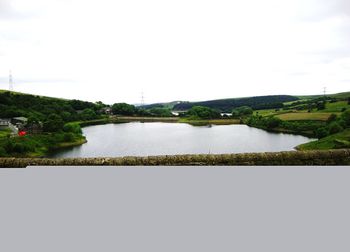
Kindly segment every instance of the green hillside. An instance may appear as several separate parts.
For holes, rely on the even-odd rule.
[[[58,115],[65,122],[87,119],[85,120],[97,119],[99,111],[105,105],[100,103],[95,103],[77,100],[70,100],[27,94],[16,92],[11,92],[3,90],[0,90],[0,118],[10,118],[24,116],[22,117],[32,118],[38,121],[45,121],[48,116],[52,114]]]
[[[203,106],[218,110],[222,112],[231,112],[235,108],[244,106],[248,106],[255,110],[262,109],[280,108],[283,107],[283,103],[287,102],[296,101],[300,99],[294,96],[284,95],[271,95],[269,96],[263,96],[240,98],[235,98],[215,100],[196,102],[182,102],[174,106],[172,109],[182,111],[187,110],[195,106]]]

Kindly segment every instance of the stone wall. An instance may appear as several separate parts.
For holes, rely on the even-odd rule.
[[[217,154],[189,155],[158,156],[140,157],[103,158],[59,158],[55,159],[45,158],[0,158],[0,167],[14,167],[23,168],[29,166],[98,166],[102,165],[117,166],[132,166],[155,165],[174,166],[197,165],[350,165],[350,149],[344,149],[340,150],[310,151],[296,151],[282,152],[260,153],[234,154]]]

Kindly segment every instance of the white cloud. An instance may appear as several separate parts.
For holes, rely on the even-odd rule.
[[[0,19],[0,76],[6,78],[9,68],[13,70],[15,79],[28,80],[28,84],[22,81],[14,85],[21,91],[71,98],[87,99],[92,101],[101,100],[110,103],[120,101],[139,103],[142,89],[148,102],[179,100],[197,100],[269,94],[319,94],[326,83],[333,92],[346,91],[350,74],[346,69],[350,54],[348,47],[350,39],[348,11],[344,10],[348,3],[344,1],[323,1],[307,0],[287,1],[267,0],[232,1],[224,0],[215,1],[199,0],[162,1],[158,0],[144,1],[139,0],[123,1],[102,0],[98,1],[12,0],[12,11],[31,18]],[[0,88],[6,88],[8,84],[0,82]],[[49,82],[34,81],[43,79]],[[331,14],[326,14],[327,7]]]

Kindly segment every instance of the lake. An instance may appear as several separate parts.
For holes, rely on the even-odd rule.
[[[279,133],[273,133],[244,125],[224,125],[202,126],[194,126],[184,123],[170,123],[154,122],[150,123],[130,122],[131,123],[112,124],[89,126],[83,128],[83,133],[86,137],[88,142],[80,146],[62,150],[52,153],[49,157],[59,158],[72,157],[109,157],[132,156],[166,155],[187,154],[214,154],[237,153],[291,151],[298,145],[311,141],[312,139],[302,136]]]

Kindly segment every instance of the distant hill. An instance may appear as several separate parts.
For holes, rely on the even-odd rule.
[[[138,107],[146,109],[158,108],[161,107],[159,108],[164,108],[173,109],[174,106],[178,104],[182,103],[182,101],[174,101],[170,102],[160,103],[149,104],[141,106],[138,106]]]
[[[350,92],[342,92],[340,93],[330,94],[326,94],[327,97],[330,97],[338,99],[343,99],[345,100],[349,98],[350,96]],[[315,99],[325,96],[322,94],[318,94],[320,95],[308,95],[296,96],[299,98],[303,100],[310,99]]]
[[[182,111],[187,110],[194,106],[204,106],[216,109],[222,112],[231,112],[235,108],[243,106],[248,106],[254,109],[254,110],[259,109],[266,109],[283,107],[283,102],[289,102],[299,100],[299,98],[295,96],[285,95],[271,95],[269,96],[263,96],[240,98],[223,99],[217,100],[213,100],[197,102],[181,102],[174,105],[173,110]]]
[[[343,92],[341,93],[334,94],[330,95],[326,95],[328,96],[339,99],[343,99],[345,100],[349,98],[350,96],[350,92]]]

